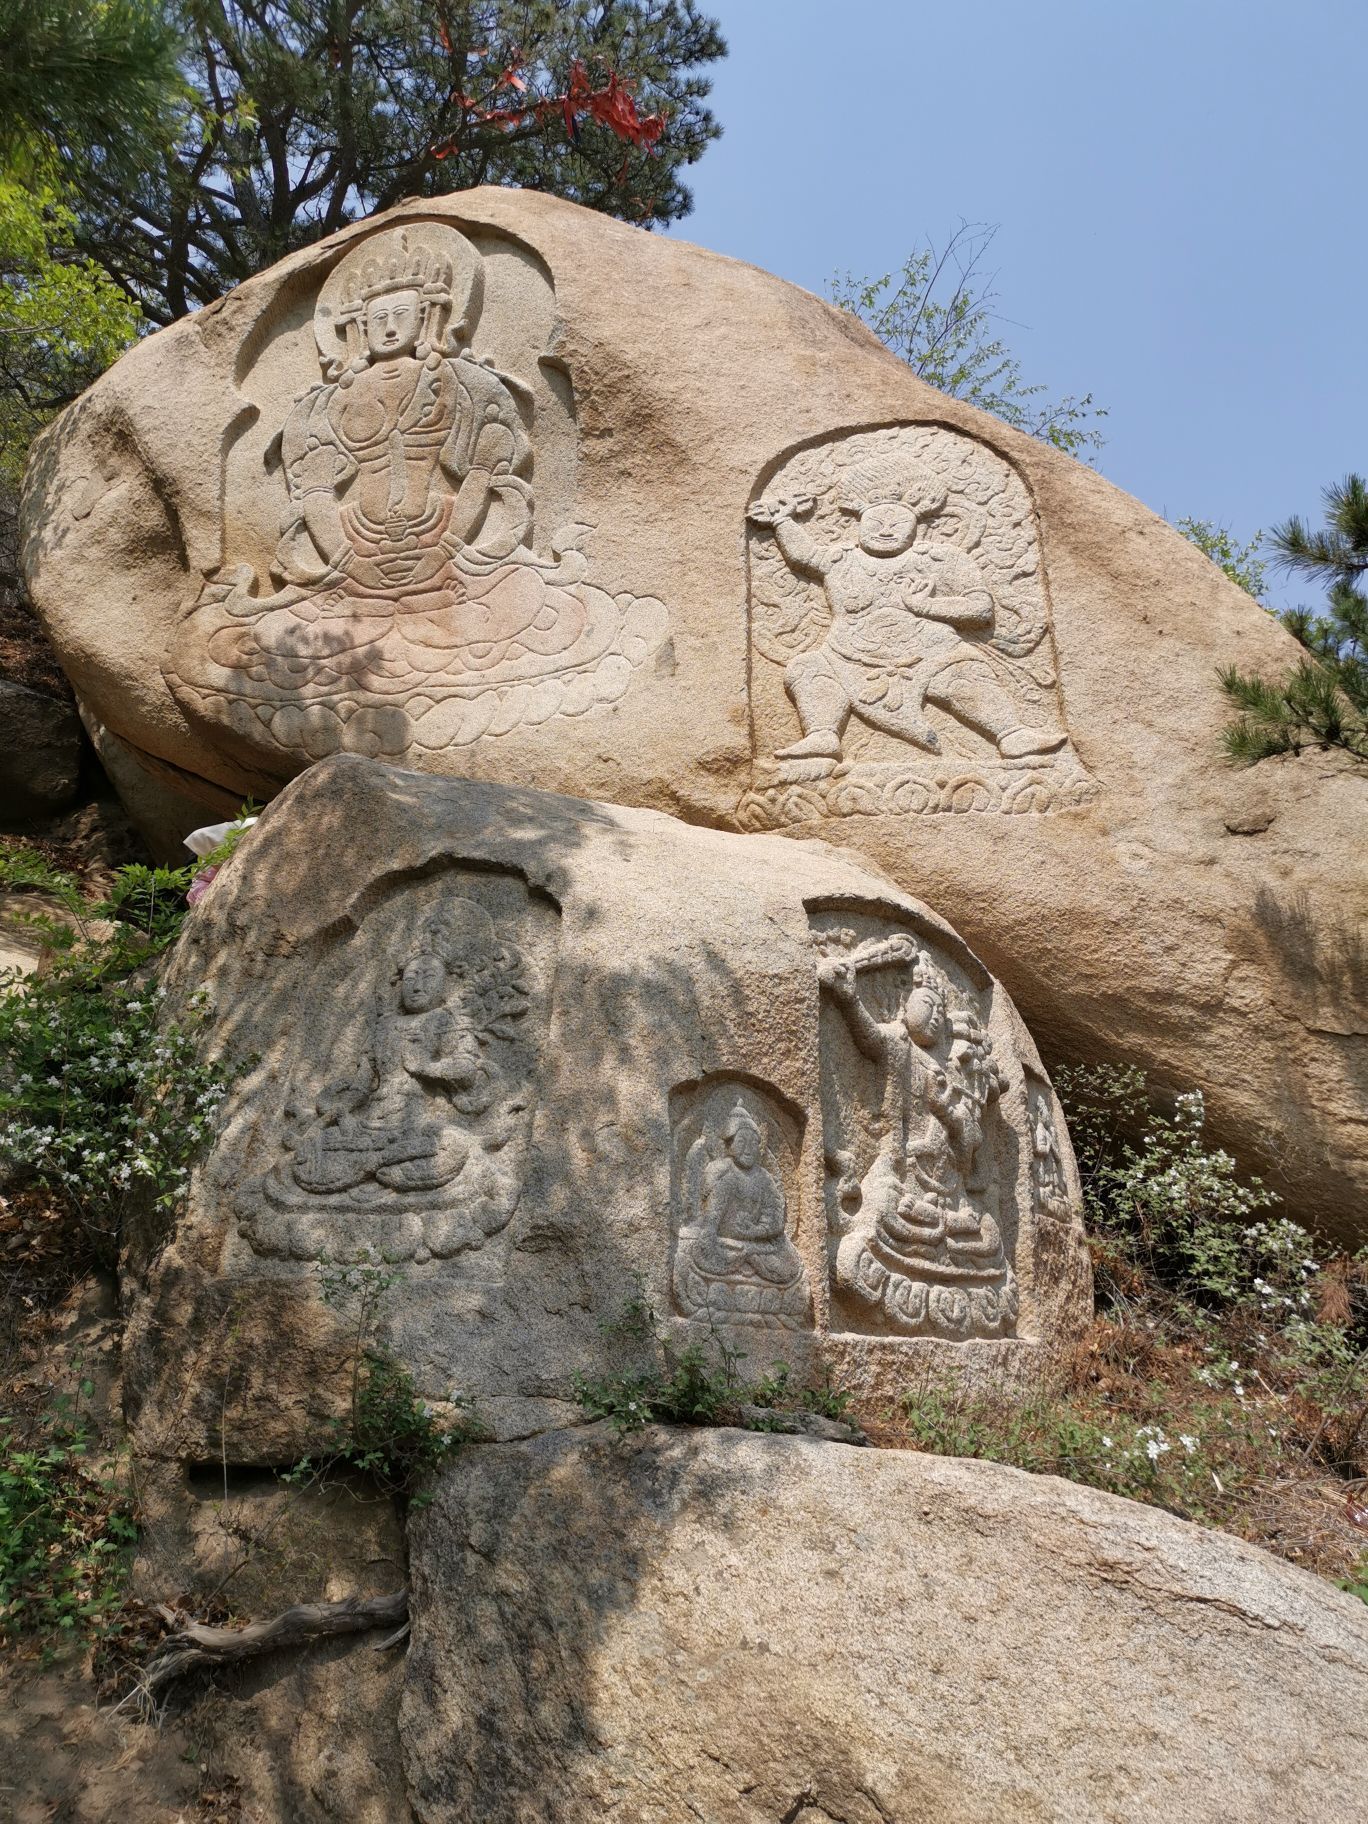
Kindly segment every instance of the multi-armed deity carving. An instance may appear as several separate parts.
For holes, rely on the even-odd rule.
[[[746,827],[762,827],[815,815],[973,810],[1042,810],[1085,799],[1093,790],[1072,749],[1062,717],[1035,520],[1023,482],[1001,458],[971,439],[938,426],[909,426],[839,438],[789,458],[749,512],[756,780],[740,814]]]
[[[164,663],[168,683],[187,714],[267,755],[285,755],[297,764],[341,748],[396,757],[460,745],[562,714],[579,714],[623,695],[635,666],[663,637],[666,611],[653,599],[611,594],[591,583],[580,544],[591,527],[571,524],[537,550],[534,537],[537,435],[530,388],[471,352],[483,299],[483,258],[468,239],[446,224],[424,222],[371,235],[348,252],[325,281],[314,309],[314,333],[324,376],[291,409],[260,485],[278,488],[281,532],[268,588],[230,551],[191,604]]]
[[[854,1328],[959,1339],[1013,1334],[1017,1310],[1016,1285],[993,1208],[997,1192],[989,1133],[1003,1085],[990,1040],[969,997],[957,991],[915,937],[901,932],[861,941],[847,928],[818,931],[818,982],[857,1051],[873,1069],[873,1090],[863,1111],[854,1098],[829,1098],[827,1147],[831,1215],[837,1234],[832,1291]],[[868,1004],[869,979],[882,976],[883,1017]]]
[[[754,1092],[746,1100],[725,1085],[706,1102],[701,1131],[684,1154],[679,1189],[681,1216],[673,1273],[674,1298],[682,1315],[709,1322],[795,1329],[811,1325],[811,1301],[803,1263],[789,1235],[787,1201],[781,1178],[772,1168],[770,1127],[762,1112],[753,1112]]]
[[[316,1089],[294,1084],[273,1164],[247,1185],[242,1201],[244,1232],[258,1253],[345,1259],[367,1245],[389,1259],[445,1257],[479,1246],[509,1220],[520,1190],[519,1159],[530,1107],[529,1050],[523,1031],[531,1000],[525,960],[516,946],[500,941],[488,912],[468,898],[451,897],[431,910],[397,955],[361,1029],[355,1055],[333,1060],[349,1069]]]

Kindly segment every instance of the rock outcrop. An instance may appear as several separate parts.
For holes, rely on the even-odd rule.
[[[271,805],[188,921],[168,973],[170,1003],[207,994],[215,1046],[239,1066],[218,1138],[173,1232],[133,1237],[127,1389],[139,1450],[162,1461],[288,1462],[328,1443],[328,1416],[343,1410],[359,1351],[380,1336],[434,1402],[459,1389],[501,1437],[578,1419],[571,1376],[606,1371],[605,1329],[630,1301],[649,1303],[668,1342],[728,1342],[755,1371],[782,1358],[802,1375],[889,1397],[932,1372],[1022,1386],[1053,1371],[1089,1322],[1091,1281],[1074,1163],[1049,1082],[1011,1001],[949,927],[889,882],[825,846],[696,830],[658,814],[407,772],[351,755],[314,766]],[[358,1334],[366,1287],[344,1283],[358,1259],[389,1284],[371,1336]]]
[[[481,1450],[448,1473],[413,1535],[414,1625],[401,1718],[411,1799],[421,1824],[676,1824],[687,1818],[714,1824],[932,1824],[1131,1824],[1141,1818],[1201,1824],[1347,1824],[1368,1814],[1368,1608],[1244,1543],[1094,1490],[993,1465],[730,1431],[647,1431],[623,1442],[598,1428]]]
[[[0,679],[0,827],[10,827],[59,812],[76,798],[82,754],[82,728],[73,704],[6,679]]]
[[[761,272],[542,196],[494,189],[409,204],[304,251],[130,352],[46,434],[29,473],[24,510],[29,587],[106,753],[120,753],[136,801],[136,768],[204,804],[203,822],[341,748],[409,765],[666,810],[715,827],[822,836],[857,849],[945,914],[1008,987],[1051,1057],[1140,1062],[1164,1085],[1205,1092],[1216,1135],[1283,1194],[1292,1213],[1360,1239],[1368,1173],[1368,979],[1362,834],[1368,779],[1316,752],[1236,773],[1221,760],[1221,664],[1283,672],[1298,650],[1274,621],[1173,530],[1083,466],[924,385],[848,317]]]

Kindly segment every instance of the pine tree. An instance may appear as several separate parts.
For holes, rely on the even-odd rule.
[[[699,70],[726,53],[715,22],[688,0],[164,0],[184,29],[189,97],[171,150],[147,160],[137,182],[128,183],[94,166],[82,188],[82,246],[154,322],[163,325],[210,301],[284,255],[404,198],[434,196],[487,182],[544,190],[644,225],[669,223],[692,207],[679,175],[720,131],[703,101],[711,85]]]
[[[1275,562],[1285,569],[1328,585],[1327,613],[1299,607],[1283,611],[1278,618],[1306,650],[1306,655],[1282,680],[1270,680],[1229,667],[1220,674],[1224,691],[1241,713],[1225,730],[1225,750],[1234,761],[1248,764],[1278,753],[1297,753],[1308,747],[1336,748],[1368,763],[1368,502],[1368,482],[1355,473],[1323,490],[1327,522],[1322,530],[1311,529],[1296,515],[1267,534]]]
[[[77,167],[102,170],[111,181],[134,175],[169,128],[172,106],[184,87],[177,67],[181,41],[163,0],[0,0],[0,170],[30,182],[40,176],[50,184]]]

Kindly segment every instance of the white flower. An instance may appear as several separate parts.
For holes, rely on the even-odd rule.
[[[1180,1434],[1179,1441],[1187,1453],[1190,1454],[1196,1449],[1199,1443],[1199,1438],[1186,1434]]]

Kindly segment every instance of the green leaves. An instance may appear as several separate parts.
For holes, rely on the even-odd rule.
[[[19,1180],[44,1186],[72,1213],[95,1260],[110,1267],[117,1261],[127,1211],[137,1199],[169,1213],[188,1187],[191,1164],[214,1130],[231,1073],[201,1055],[206,1008],[192,1005],[177,1021],[168,1017],[148,966],[174,939],[185,916],[185,893],[191,871],[131,867],[119,870],[107,899],[87,905],[73,881],[23,849],[0,859],[0,885],[34,888],[53,898],[74,923],[39,912],[29,920],[50,938],[54,954],[42,975],[0,982],[0,1143]]]
[[[178,0],[192,94],[170,151],[147,159],[136,183],[112,183],[95,167],[81,205],[84,244],[157,323],[170,322],[282,256],[404,197],[439,195],[485,182],[547,191],[644,225],[674,221],[692,205],[679,176],[719,131],[703,100],[711,86],[701,70],[726,52],[714,22],[690,0],[375,0],[343,7],[329,0]],[[577,68],[601,107],[566,110]],[[622,139],[629,93],[638,143]],[[664,116],[663,134],[641,136],[640,122]]]
[[[160,0],[0,0],[0,170],[31,179],[45,168],[93,158],[116,174],[132,175],[169,128],[170,111],[183,86],[177,65],[179,41],[169,7]]]
[[[1263,535],[1258,532],[1248,544],[1240,542],[1228,528],[1205,520],[1183,517],[1175,522],[1177,529],[1222,570],[1226,577],[1257,600],[1262,597],[1268,564],[1256,555],[1263,544]]]
[[[0,1644],[28,1634],[81,1637],[97,1626],[120,1602],[129,1549],[139,1536],[132,1510],[122,1491],[92,1475],[87,1463],[92,1437],[71,1396],[60,1397],[50,1410],[26,1424],[13,1417],[0,1417]]]
[[[1104,440],[1093,420],[1107,415],[1090,394],[1050,400],[1042,383],[1026,383],[1019,362],[993,330],[997,297],[992,278],[980,270],[997,229],[963,223],[941,250],[932,244],[913,250],[899,273],[861,279],[839,274],[829,287],[832,301],[860,319],[926,382],[948,395],[964,399],[1073,457],[1101,446]]]
[[[137,308],[92,261],[74,253],[75,216],[49,184],[27,189],[12,178],[0,178],[0,480],[18,486],[33,437],[53,415],[92,382],[134,340],[141,317]]]
[[[1312,747],[1339,750],[1360,761],[1368,761],[1368,598],[1359,581],[1368,571],[1368,482],[1354,474],[1324,490],[1328,521],[1324,531],[1312,531],[1296,516],[1269,532],[1268,541],[1280,566],[1328,583],[1328,612],[1320,615],[1302,605],[1282,612],[1277,618],[1309,654],[1280,680],[1267,679],[1230,665],[1219,673],[1222,689],[1241,715],[1224,730],[1224,749],[1231,760],[1242,765]],[[1202,522],[1179,522],[1183,529]]]

